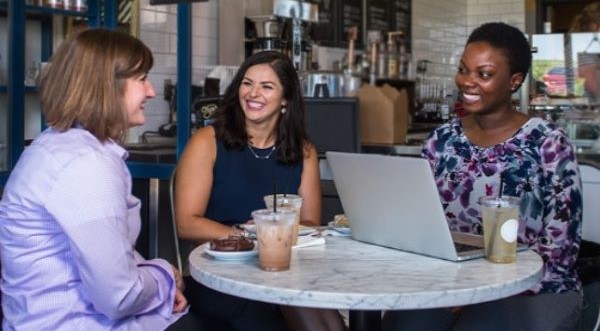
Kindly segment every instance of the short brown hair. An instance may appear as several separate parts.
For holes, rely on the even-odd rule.
[[[62,132],[76,125],[80,125],[91,133],[99,140],[103,142],[110,138],[120,142],[124,140],[128,127],[128,118],[123,106],[125,79],[147,73],[153,65],[153,59],[150,49],[139,40],[122,32],[103,29],[86,29],[75,33],[64,41],[52,57],[50,63],[42,74],[41,85],[42,108],[47,122],[50,126]]]

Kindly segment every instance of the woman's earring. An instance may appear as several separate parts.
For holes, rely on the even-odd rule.
[[[281,114],[285,114],[287,110],[286,106],[284,105],[282,105],[281,112]]]

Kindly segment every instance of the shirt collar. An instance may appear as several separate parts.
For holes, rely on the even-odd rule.
[[[109,138],[106,142],[102,143],[108,150],[117,155],[125,161],[128,157],[128,151],[123,148],[123,147],[113,140],[114,139]],[[93,134],[84,128],[81,124],[77,123],[76,122],[73,126],[74,128],[83,130],[87,132],[89,134],[93,136]],[[96,137],[93,138],[97,139]]]
[[[126,160],[128,156],[128,151],[125,149],[120,145],[113,140],[112,139],[108,139],[104,144],[109,150],[117,155],[124,160]]]

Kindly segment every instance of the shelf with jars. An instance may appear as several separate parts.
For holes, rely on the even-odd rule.
[[[79,22],[88,26],[98,26],[113,27],[112,22],[116,21],[110,13],[118,0],[88,0],[84,1],[62,0],[12,0],[4,1],[0,0],[0,33],[5,36],[0,48],[0,120],[0,180],[0,188],[4,185],[12,169],[26,145],[26,141],[34,137],[44,127],[40,110],[37,80],[45,62],[49,59],[56,44],[60,42],[68,32],[65,22]]]

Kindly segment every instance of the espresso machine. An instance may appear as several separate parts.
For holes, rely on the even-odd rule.
[[[289,55],[298,71],[305,71],[311,69],[312,61],[312,43],[307,37],[307,25],[318,22],[318,5],[306,2],[302,2],[294,0],[272,0],[270,4],[265,5],[263,0],[261,6],[268,8],[265,12],[246,16],[246,39],[247,37],[246,52],[246,56],[259,51],[271,50],[280,51]]]
[[[251,47],[250,54],[269,50],[283,52],[286,48],[283,38],[283,27],[284,23],[283,20],[273,15],[260,15],[248,17],[246,18],[251,21],[250,32],[247,33],[247,37],[251,42]]]

